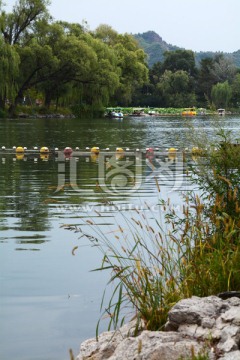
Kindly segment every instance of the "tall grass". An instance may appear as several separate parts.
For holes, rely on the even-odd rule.
[[[111,275],[108,284],[114,286],[107,307],[103,296],[102,307],[103,314],[109,316],[109,328],[116,328],[123,323],[125,317],[130,314],[138,319],[136,331],[140,322],[145,329],[154,330],[164,329],[168,313],[172,306],[181,299],[194,295],[201,296],[216,295],[222,291],[240,290],[240,219],[239,166],[240,162],[239,153],[232,148],[230,141],[226,138],[213,150],[208,152],[192,170],[201,192],[197,194],[193,192],[184,196],[184,204],[180,213],[176,212],[169,201],[161,201],[159,192],[159,213],[154,215],[148,207],[145,211],[134,210],[131,217],[125,213],[121,213],[124,225],[115,224],[115,229],[109,233],[104,232],[93,220],[86,220],[90,230],[84,231],[86,227],[70,228],[79,232],[81,237],[85,237],[102,251],[103,256],[101,265],[96,271],[109,270]],[[232,158],[235,157],[235,163]]]

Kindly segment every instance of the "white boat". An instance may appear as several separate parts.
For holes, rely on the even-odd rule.
[[[218,115],[222,116],[225,115],[225,109],[221,108],[216,111],[218,111]]]
[[[156,116],[159,115],[157,111],[153,109],[151,109],[148,111],[148,115],[152,116]]]
[[[120,110],[119,112],[114,111],[112,112],[110,117],[115,118],[123,118],[123,114]]]
[[[106,117],[113,118],[123,118],[123,112],[121,110],[117,110],[117,109],[115,110],[109,110],[105,115]]]

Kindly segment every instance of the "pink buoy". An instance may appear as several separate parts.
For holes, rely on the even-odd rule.
[[[71,147],[66,147],[64,150],[64,154],[68,156],[70,156],[71,155],[73,151]]]
[[[154,157],[154,149],[152,148],[146,148],[146,158],[151,159],[155,158]]]
[[[155,153],[154,152],[154,149],[150,147],[151,148],[146,148],[146,153],[151,154]]]

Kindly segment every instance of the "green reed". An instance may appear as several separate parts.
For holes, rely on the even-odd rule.
[[[92,220],[88,220],[84,223],[89,225],[89,231],[84,231],[85,227],[67,227],[79,232],[81,237],[86,237],[93,246],[97,246],[103,255],[101,265],[95,271],[110,270],[110,278],[108,283],[112,288],[112,292],[106,308],[105,304],[105,291],[101,306],[103,316],[109,317],[109,329],[116,328],[123,323],[125,318],[129,318],[129,314],[137,319],[136,333],[140,325],[149,330],[155,330],[164,329],[169,310],[179,300],[186,297],[216,295],[222,291],[240,290],[240,227],[239,160],[239,154],[234,149],[230,149],[226,141],[224,146],[221,142],[218,148],[208,152],[195,166],[192,170],[197,177],[196,181],[201,189],[200,195],[193,192],[186,195],[181,213],[176,213],[172,207],[170,201],[159,200],[159,213],[154,215],[148,207],[143,211],[133,210],[132,215],[121,212],[121,225],[115,223],[115,228],[109,233],[104,232],[98,224]],[[229,150],[232,157],[236,157],[235,162],[229,160]],[[233,170],[233,164],[238,165]],[[204,172],[200,173],[203,165]]]

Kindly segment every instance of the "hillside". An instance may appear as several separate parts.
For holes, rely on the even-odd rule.
[[[149,31],[144,33],[140,33],[133,35],[136,39],[140,45],[148,55],[148,63],[149,67],[152,67],[154,63],[158,62],[162,62],[164,59],[164,51],[173,51],[179,49],[184,49],[174,45],[169,44],[162,39],[158,34],[153,31]],[[195,52],[196,63],[199,64],[202,59],[208,57],[213,57],[220,52]],[[232,59],[236,65],[236,66],[240,68],[240,50],[232,53],[221,53],[225,56]]]

